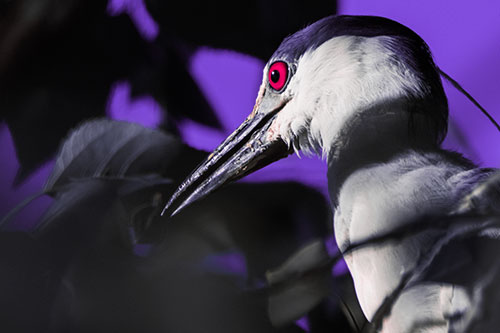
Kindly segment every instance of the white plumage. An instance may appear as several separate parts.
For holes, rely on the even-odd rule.
[[[377,37],[373,38],[342,36],[330,40],[299,58],[295,75],[291,79],[288,89],[293,98],[279,114],[271,127],[286,142],[291,142],[300,151],[320,150],[327,159],[329,167],[330,192],[334,205],[334,228],[337,242],[341,250],[354,243],[388,232],[401,224],[416,220],[427,215],[447,214],[457,210],[459,201],[491,173],[472,168],[468,162],[443,151],[421,151],[411,148],[420,144],[408,140],[408,111],[405,97],[412,94],[423,96],[428,93],[425,82],[421,82],[386,47],[390,37]],[[413,268],[418,260],[428,249],[438,235],[428,232],[422,235],[410,237],[398,244],[389,243],[383,246],[366,248],[349,254],[345,258],[354,282],[359,302],[366,317],[370,320],[387,295],[395,289],[404,273]],[[468,320],[449,321],[449,317],[460,317],[472,308],[473,298],[463,287],[446,284],[428,282],[404,292],[397,302],[391,315],[384,324],[383,332],[450,332],[467,326]],[[418,136],[423,148],[428,137]],[[420,328],[419,323],[433,323]],[[461,258],[450,258],[451,263]]]
[[[420,223],[428,216],[446,216],[471,212],[490,213],[499,211],[500,185],[486,191],[481,186],[495,171],[490,169],[479,169],[460,155],[442,150],[439,146],[446,131],[447,103],[438,73],[426,44],[411,30],[387,19],[371,17],[338,16],[325,18],[285,39],[265,67],[263,79],[254,110],[248,118],[188,179],[173,197],[169,205],[185,192],[189,194],[180,207],[200,198],[220,186],[286,155],[283,146],[307,153],[315,152],[327,159],[329,192],[333,211],[335,236],[341,252],[350,245],[388,232],[408,223]],[[345,258],[354,282],[357,297],[368,320],[372,320],[385,298],[398,288],[403,277],[430,256],[441,259],[427,266],[428,278],[422,273],[402,292],[382,327],[383,333],[428,332],[487,332],[500,324],[500,318],[485,316],[487,308],[495,309],[497,291],[491,285],[498,273],[499,264],[487,260],[498,247],[489,245],[479,236],[461,243],[451,238],[459,233],[458,229],[451,228],[446,233],[441,230],[428,231],[394,242],[364,248],[347,254]],[[269,73],[276,62],[287,65],[288,72]],[[493,228],[482,234],[487,239],[498,239],[498,229]],[[287,76],[284,87],[272,85],[269,79]],[[482,325],[472,320],[478,318],[487,324]],[[486,286],[491,295],[484,295]]]
[[[350,121],[359,116],[372,106],[386,100],[392,103],[410,93],[418,95],[425,89],[403,63],[396,61],[392,52],[385,45],[389,45],[391,37],[375,37],[341,36],[329,40],[315,49],[305,53],[297,60],[297,71],[291,78],[287,89],[283,94],[283,99],[290,98],[290,101],[278,115],[271,128],[283,141],[295,144],[297,149],[306,152],[321,149],[323,157],[329,156],[331,150],[347,138],[341,132]],[[385,110],[381,104],[376,112],[383,115],[389,112],[401,113],[401,121],[407,121],[401,109]],[[267,66],[263,73],[267,73]],[[365,123],[364,126],[372,126]]]

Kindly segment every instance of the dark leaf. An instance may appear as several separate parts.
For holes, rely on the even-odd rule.
[[[208,102],[188,70],[188,66],[187,59],[182,59],[179,54],[171,51],[166,66],[166,71],[163,77],[165,87],[162,93],[166,101],[165,105],[172,116],[179,120],[184,118],[188,118],[205,125],[220,129],[222,129],[221,123],[218,119],[216,114]]]
[[[225,214],[226,227],[238,248],[242,250],[247,260],[250,277],[261,277],[270,269],[279,266],[299,248],[318,238],[327,237],[331,232],[331,221],[328,205],[325,199],[319,192],[301,184],[293,183],[278,183],[249,184],[241,183],[221,190],[219,196],[206,204],[217,205],[218,209]]]
[[[267,61],[284,37],[302,28],[307,24],[329,15],[336,14],[336,1],[328,0],[303,1],[299,0],[276,0],[272,1],[262,0],[242,4],[228,0],[221,0],[209,2],[198,0],[182,2],[177,2],[157,0],[146,0],[145,2],[151,14],[159,24],[162,32],[196,45],[206,45],[218,48],[231,49],[259,57]]]
[[[269,297],[268,310],[271,321],[274,325],[279,326],[290,323],[300,318],[306,314],[323,300],[331,291],[332,283],[330,269],[325,264],[329,258],[328,254],[323,242],[318,240],[302,248],[277,269],[268,273],[267,278],[269,284],[272,289]]]
[[[262,279],[266,271],[283,263],[295,250],[317,238],[325,237],[331,233],[331,220],[326,200],[320,193],[306,186],[296,183],[279,182],[262,184],[240,183],[232,184],[211,195],[190,207],[186,211],[167,220],[159,219],[144,237],[151,241],[166,234],[160,230],[168,226],[187,224],[195,226],[196,232],[201,233],[214,241],[220,251],[229,251],[235,247],[243,253],[248,265],[249,279]]]
[[[72,179],[91,177],[108,176],[121,177],[140,174],[159,173],[167,171],[169,165],[177,163],[176,157],[180,156],[185,148],[178,140],[164,133],[145,128],[137,124],[102,119],[87,122],[72,132],[64,143],[59,153],[53,170],[45,186],[45,192],[51,192],[56,188],[66,184]]]
[[[162,127],[171,132],[176,130],[176,127],[172,128],[173,120],[180,121],[187,118],[204,125],[216,128],[221,130],[221,125],[215,112],[191,75],[189,71],[189,61],[190,52],[184,52],[185,47],[178,41],[172,41],[161,34],[151,46],[157,56],[153,57],[152,61],[141,65],[133,74],[131,78],[132,88],[132,96],[150,94],[167,110],[166,117],[173,118],[169,121],[164,121]]]
[[[5,332],[46,332],[48,327],[48,316],[51,304],[52,296],[55,291],[51,282],[51,277],[46,249],[35,239],[26,233],[18,232],[0,232],[0,295],[0,331]]]
[[[62,276],[71,264],[90,249],[99,253],[101,260],[107,256],[108,260],[119,259],[124,256],[133,256],[134,238],[130,231],[132,229],[130,224],[134,222],[128,211],[124,206],[122,199],[150,188],[154,190],[159,186],[171,186],[170,183],[156,177],[149,177],[144,179],[102,178],[79,179],[65,185],[58,191],[52,204],[42,218],[36,230],[32,233],[40,243],[45,245],[50,259],[51,274],[57,286],[62,280]],[[134,206],[138,205],[149,198],[144,196],[140,201],[128,199],[128,203]]]
[[[72,0],[66,1],[62,4],[52,0],[41,0],[37,1],[29,0],[18,0],[16,1],[1,1],[0,7],[4,20],[0,21],[2,29],[0,29],[0,47],[3,51],[0,55],[0,72],[4,71],[6,67],[12,64],[18,54],[30,41],[36,34],[43,30],[57,27],[65,22],[79,7],[80,0]]]
[[[0,72],[0,118],[5,119],[12,134],[21,168],[16,178],[17,184],[40,164],[53,156],[61,140],[71,128],[86,119],[104,115],[110,87],[115,81],[127,78],[138,64],[148,61],[147,43],[138,34],[130,18],[125,15],[111,17],[106,14],[107,0],[89,1],[71,0],[61,4],[56,0],[18,0],[13,3],[4,14],[6,20],[0,20],[0,45],[3,68]]]
[[[102,227],[96,222],[107,214],[108,210],[119,202],[131,207],[131,209],[123,208],[125,217],[124,223],[114,226],[124,237],[124,243],[130,244],[129,229],[135,221],[132,213],[135,208],[145,204],[152,206],[157,192],[164,192],[166,188],[173,188],[171,181],[155,176],[140,178],[129,178],[95,177],[74,180],[58,189],[54,201],[42,217],[35,231],[35,235],[42,235],[54,230],[71,239],[72,235],[77,238],[86,239],[86,234],[94,234]],[[77,244],[73,238],[70,243]],[[163,203],[159,201],[158,206]]]
[[[127,176],[128,180],[123,182],[121,190],[123,196],[127,194],[148,186],[164,185],[173,181],[157,177],[157,173],[165,173],[176,178],[180,177],[203,157],[203,153],[190,148],[184,145],[178,140],[167,134],[146,128],[137,124],[102,119],[87,122],[72,132],[62,147],[52,172],[42,192],[28,198],[17,206],[0,221],[0,227],[6,224],[12,216],[16,214],[34,199],[45,193],[54,194],[58,191],[64,191],[69,190],[60,188],[70,184],[72,180],[101,177],[106,177],[108,181],[113,180],[117,181]],[[186,170],[181,164],[185,162]],[[140,177],[130,177],[136,174]]]
[[[297,278],[308,272],[313,270],[319,266],[322,267],[329,259],[328,253],[322,240],[317,240],[305,246],[292,255],[289,259],[278,268],[267,273],[266,277],[270,285],[275,285],[284,282],[289,279]]]
[[[54,201],[42,217],[34,233],[38,237],[45,237],[46,233],[58,234],[57,238],[63,240],[66,244],[60,244],[60,249],[62,253],[72,252],[67,249],[80,246],[80,243],[85,243],[88,239],[89,235],[94,235],[101,226],[97,223],[117,199],[116,191],[117,191],[116,185],[101,179],[84,179],[71,182],[60,188],[55,197]]]
[[[172,254],[164,253],[162,259],[170,263],[151,271],[143,268],[153,268],[156,263],[147,257],[139,263],[131,257],[112,258],[95,251],[89,251],[74,261],[65,278],[64,288],[59,295],[54,317],[57,322],[55,326],[61,331],[70,331],[74,327],[78,327],[80,332],[94,332],[104,328],[110,331],[141,332],[184,332],[188,333],[207,332],[227,333],[238,332],[301,332],[298,328],[293,327],[282,330],[273,328],[265,312],[264,299],[245,293],[233,284],[231,279],[213,275],[194,269],[187,263],[178,262],[174,264]]]
[[[168,223],[168,232],[160,246],[154,244],[150,254],[139,258],[113,240],[112,227],[122,223],[123,210],[111,208],[102,218],[87,216],[93,220],[86,223],[110,226],[99,229],[96,237],[107,241],[92,241],[94,237],[87,237],[85,244],[76,239],[82,245],[69,262],[55,306],[53,317],[55,330],[70,331],[76,326],[80,332],[94,332],[103,328],[112,331],[143,332],[276,332],[302,332],[293,325],[280,330],[273,327],[266,313],[266,298],[261,294],[244,291],[232,276],[226,276],[219,271],[215,274],[205,271],[204,258],[217,253],[212,240],[202,227],[208,224],[216,224],[221,216],[201,210],[192,210],[182,219],[180,215]],[[67,217],[73,223],[84,211]],[[195,215],[199,215],[195,223],[190,219]]]
[[[326,297],[331,293],[331,281],[327,271],[325,270],[316,274],[306,275],[301,278],[289,283],[281,289],[273,292],[269,297],[268,304],[268,311],[271,322],[278,327],[294,322],[308,313],[322,301]]]

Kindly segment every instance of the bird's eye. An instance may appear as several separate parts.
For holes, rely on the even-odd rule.
[[[287,81],[288,71],[288,67],[286,63],[282,61],[277,61],[272,64],[269,69],[268,76],[268,80],[270,85],[274,90],[278,91],[282,90],[285,85]]]

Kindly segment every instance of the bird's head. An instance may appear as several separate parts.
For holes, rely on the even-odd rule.
[[[173,208],[177,210],[206,195],[222,185],[240,178],[296,151],[317,152],[325,156],[335,155],[351,142],[356,141],[356,137],[375,141],[385,136],[418,146],[438,146],[444,138],[447,127],[448,106],[439,75],[426,44],[418,35],[405,26],[385,18],[362,16],[329,16],[286,38],[277,49],[264,68],[263,77],[254,108],[249,116],[185,181],[174,194],[164,211]]]

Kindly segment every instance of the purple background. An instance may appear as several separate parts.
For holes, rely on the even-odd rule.
[[[462,1],[416,1],[406,2],[395,0],[373,1],[346,0],[338,2],[339,14],[379,15],[394,19],[412,28],[430,45],[437,65],[463,85],[496,119],[500,120],[500,2],[496,0],[470,2]],[[231,51],[202,48],[190,58],[190,70],[209,102],[216,111],[223,126],[223,131],[217,131],[186,120],[180,127],[183,137],[187,143],[197,148],[211,150],[245,118],[252,108],[262,76],[263,61]],[[444,146],[461,152],[482,166],[500,167],[500,134],[468,100],[449,85],[445,84],[450,106],[450,130]],[[18,166],[10,134],[5,124],[0,124],[0,188],[1,216],[30,194],[40,191],[53,165],[53,161],[49,161],[17,188],[12,185]],[[110,89],[106,115],[114,119],[133,121],[153,128],[162,122],[162,109],[151,96],[130,97],[130,84],[125,81],[118,81]],[[246,178],[244,181],[296,180],[315,187],[326,195],[326,165],[317,158],[290,156]],[[137,29],[146,40],[154,40],[158,34],[158,25],[152,20],[141,0],[109,0],[108,12],[111,16],[126,12],[130,16]],[[50,203],[50,198],[42,197],[23,210],[16,218],[14,224],[18,228],[30,227]]]

